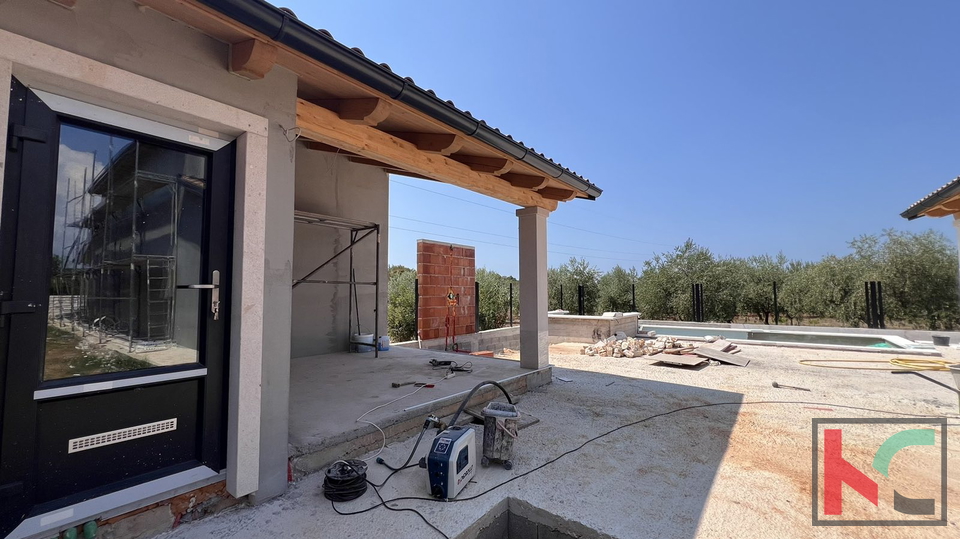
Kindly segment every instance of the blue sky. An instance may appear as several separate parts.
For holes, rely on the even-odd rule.
[[[960,173],[960,72],[957,68],[956,24],[960,19],[960,1],[864,1],[674,0],[619,2],[519,1],[321,2],[285,0],[305,22],[332,32],[335,38],[404,75],[592,180],[605,191],[597,201],[574,200],[551,214],[548,236],[551,267],[577,254],[604,270],[618,263],[630,267],[689,238],[721,255],[745,256],[782,251],[791,258],[814,260],[827,253],[845,254],[850,238],[892,227],[919,232],[932,227],[954,238],[949,219],[906,221],[898,216],[906,207]],[[451,186],[396,176],[391,179],[389,262],[414,266],[417,237],[477,245],[477,264],[508,274],[517,274],[516,223],[513,206]]]

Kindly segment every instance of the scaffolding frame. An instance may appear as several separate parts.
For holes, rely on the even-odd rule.
[[[357,322],[358,333],[360,329],[359,310],[359,302],[356,290],[357,285],[374,287],[374,334],[373,345],[375,358],[379,358],[379,327],[380,255],[381,237],[380,224],[294,210],[294,223],[326,227],[350,232],[350,243],[309,272],[302,278],[293,280],[292,288],[306,284],[349,285],[348,302],[348,345],[370,345],[370,343],[356,341],[353,337],[353,310],[356,302]],[[357,281],[355,276],[354,259],[354,247],[370,235],[376,238],[376,247],[374,281]],[[345,253],[349,253],[349,280],[333,280],[311,279],[311,277]]]

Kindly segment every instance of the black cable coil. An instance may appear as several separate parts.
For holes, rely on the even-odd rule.
[[[338,461],[327,469],[322,489],[325,497],[334,502],[345,502],[354,500],[362,496],[367,491],[367,483],[366,476],[367,464],[361,460],[353,459],[346,461]]]

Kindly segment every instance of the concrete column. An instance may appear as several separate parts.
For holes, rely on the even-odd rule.
[[[549,363],[547,263],[547,238],[546,240],[548,210],[538,207],[527,207],[516,211],[519,221],[520,305],[520,338],[521,368],[536,369],[546,367]]]

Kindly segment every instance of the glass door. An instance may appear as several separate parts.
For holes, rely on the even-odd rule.
[[[220,472],[223,464],[226,317],[229,276],[233,145],[210,151],[57,113],[27,88],[14,80],[11,104],[12,139],[7,152],[0,240],[0,254],[6,262],[0,270],[0,367],[3,377],[0,392],[0,536],[25,518],[200,465]]]

